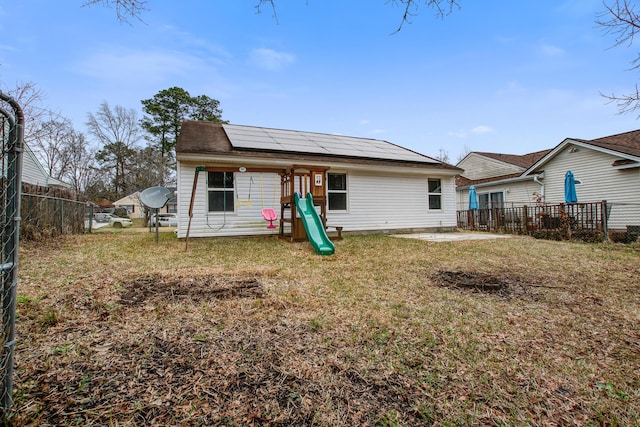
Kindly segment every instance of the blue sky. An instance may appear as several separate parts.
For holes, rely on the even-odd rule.
[[[5,91],[20,81],[34,81],[47,96],[46,105],[73,120],[76,129],[84,131],[87,113],[96,111],[103,101],[140,111],[140,101],[175,85],[195,95],[205,94],[220,101],[224,119],[232,123],[383,139],[435,157],[441,148],[447,151],[453,164],[464,150],[522,154],[553,147],[567,137],[591,139],[639,128],[635,114],[619,115],[615,105],[607,105],[599,93],[632,92],[639,74],[628,69],[637,52],[631,47],[610,48],[615,41],[594,23],[603,8],[601,0],[483,0],[461,0],[462,8],[443,19],[435,18],[433,10],[422,8],[416,17],[398,33],[394,33],[401,21],[401,9],[384,0],[277,0],[277,21],[268,7],[256,14],[257,0],[150,0],[142,22],[119,23],[113,10],[99,6],[81,8],[82,0],[0,0],[0,86]]]

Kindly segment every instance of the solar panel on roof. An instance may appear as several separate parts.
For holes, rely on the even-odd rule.
[[[417,162],[434,163],[432,159],[385,141],[363,138],[359,138],[336,135],[243,126],[225,124],[223,127],[233,147],[237,148],[254,149],[269,151],[278,151],[320,154],[339,156],[411,161]]]

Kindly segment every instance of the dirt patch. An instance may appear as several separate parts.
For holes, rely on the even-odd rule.
[[[440,271],[431,276],[433,281],[441,286],[457,290],[492,294],[504,297],[524,296],[532,294],[532,287],[538,287],[538,285],[523,282],[517,278],[506,276],[501,276],[477,272],[453,271]]]
[[[217,299],[250,298],[261,298],[265,296],[264,287],[257,277],[239,277],[235,276],[229,277],[222,275],[210,275],[182,277],[155,275],[146,275],[121,282],[121,285],[125,290],[120,299],[120,303],[124,306],[139,306],[152,301],[172,302],[186,300],[208,301]]]

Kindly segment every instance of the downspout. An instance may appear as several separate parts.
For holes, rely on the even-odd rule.
[[[539,178],[539,175],[534,175],[533,178],[534,182],[540,185],[541,186],[541,190],[540,195],[542,196],[542,200],[544,203],[545,191],[544,183],[540,182],[538,178]]]

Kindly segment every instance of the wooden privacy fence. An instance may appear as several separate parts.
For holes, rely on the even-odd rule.
[[[515,207],[506,207],[457,211],[457,227],[466,230],[487,231],[511,234],[525,234],[540,238],[559,240],[575,239],[589,241],[602,241],[608,238],[608,231],[607,219],[611,210],[606,201],[601,202],[527,206]]]

